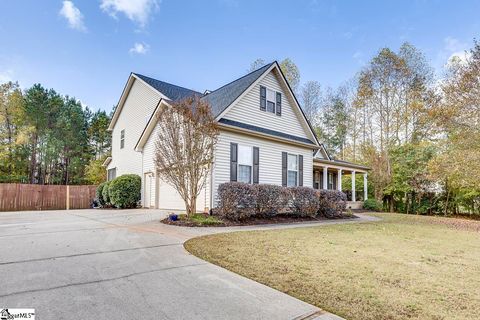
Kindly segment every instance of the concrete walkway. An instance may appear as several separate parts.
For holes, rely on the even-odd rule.
[[[16,308],[35,308],[38,319],[90,318],[101,319],[306,319],[340,319],[313,306],[268,287],[196,258],[184,250],[183,243],[193,237],[210,233],[246,230],[260,230],[276,228],[305,227],[313,224],[274,226],[257,226],[222,228],[184,228],[165,225],[158,222],[166,213],[154,210],[74,210],[67,211],[19,212],[0,213],[0,297],[1,307]],[[352,221],[339,220],[319,222],[320,224],[343,223],[370,221],[371,217],[363,216]]]

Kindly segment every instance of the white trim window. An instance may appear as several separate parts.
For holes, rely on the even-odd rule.
[[[122,131],[121,129],[120,136],[120,149],[123,149],[125,145],[125,129],[123,129]]]
[[[253,148],[246,146],[238,145],[238,175],[237,182],[252,183],[252,178],[253,156]]]
[[[287,157],[287,186],[290,187],[297,186],[298,184],[298,156],[294,154],[288,154]]]
[[[276,92],[273,90],[267,88],[266,91],[266,98],[267,102],[266,107],[266,111],[271,113],[275,113],[276,111]]]
[[[116,178],[116,168],[112,168],[107,170],[107,181],[110,181]]]
[[[330,172],[328,174],[328,185],[327,189],[332,190],[334,189],[334,174]]]

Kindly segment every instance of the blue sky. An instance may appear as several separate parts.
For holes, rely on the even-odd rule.
[[[352,77],[382,47],[388,46],[396,51],[403,41],[409,41],[422,50],[438,72],[452,54],[461,53],[472,46],[474,38],[480,36],[480,1],[324,1],[320,0],[270,1],[216,0],[209,1],[151,0],[87,0],[53,1],[0,0],[0,81],[15,80],[24,88],[37,83],[75,97],[93,109],[109,110],[116,104],[130,72],[137,72],[200,91],[216,88],[244,74],[253,60],[260,57],[268,61],[290,57],[300,68],[302,81],[317,80],[324,86],[336,86]]]

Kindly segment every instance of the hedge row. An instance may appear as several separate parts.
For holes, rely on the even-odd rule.
[[[220,185],[218,189],[218,208],[213,212],[229,220],[243,220],[253,217],[270,217],[279,214],[292,214],[300,216],[309,216],[314,217],[318,215],[322,215],[328,217],[333,217],[341,215],[346,208],[346,196],[343,192],[334,190],[318,190],[307,187],[282,187],[277,185],[261,184],[257,184],[253,185],[239,182],[229,182]]]
[[[141,180],[140,176],[133,174],[127,174],[118,177],[110,181],[102,183],[97,187],[96,196],[101,206],[104,207],[131,208],[135,208],[140,200],[141,198]]]

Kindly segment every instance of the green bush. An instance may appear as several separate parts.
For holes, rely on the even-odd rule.
[[[363,204],[363,207],[365,210],[380,211],[382,210],[382,204],[376,200],[371,198],[366,200],[365,200]]]
[[[116,179],[112,180],[109,186],[108,194],[112,205],[118,208],[135,208],[141,198],[141,180],[140,176],[133,174],[128,174],[117,177]]]
[[[102,190],[102,194],[103,206],[108,206],[111,204],[110,200],[109,191],[109,187],[111,183],[111,181],[106,181],[108,182],[105,182]]]
[[[96,191],[96,198],[97,198],[99,203],[102,207],[106,205],[106,204],[103,197],[103,190],[107,182],[103,182],[98,185]]]

